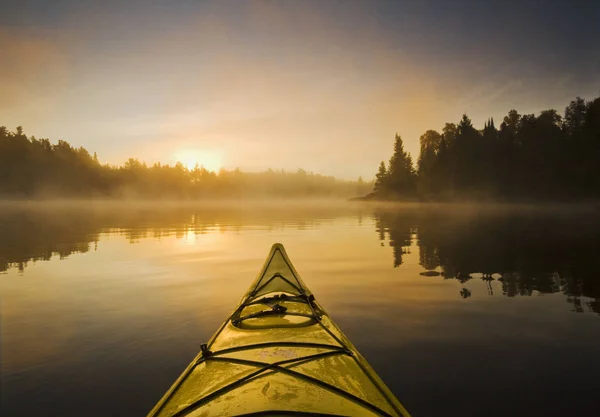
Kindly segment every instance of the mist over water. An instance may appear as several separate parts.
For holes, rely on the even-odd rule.
[[[563,415],[574,410],[591,413],[597,406],[600,310],[600,211],[591,206],[565,206],[373,205],[324,200],[305,202],[255,201],[184,203],[171,202],[91,203],[82,202],[6,203],[0,206],[0,308],[1,350],[0,411],[6,416],[53,415],[144,416],[236,305],[256,275],[272,243],[283,242],[300,275],[324,307],[413,415],[433,415],[459,409],[462,415]]]

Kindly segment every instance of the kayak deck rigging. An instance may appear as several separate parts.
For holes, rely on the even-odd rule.
[[[207,344],[203,344],[199,354],[151,412],[148,416],[201,416],[224,415],[247,416],[270,415],[311,415],[334,416],[347,415],[410,416],[352,345],[333,323],[302,281],[288,259],[282,245],[275,244],[260,274],[238,306]],[[333,398],[340,406],[318,404]],[[311,393],[303,396],[302,387],[306,392],[311,391],[317,402],[311,403]],[[215,386],[210,389],[199,387],[202,383]],[[213,381],[223,374],[223,381]],[[212,410],[214,401],[221,403]],[[326,370],[332,370],[328,376]]]

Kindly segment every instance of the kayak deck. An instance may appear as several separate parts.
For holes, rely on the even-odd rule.
[[[409,416],[409,414],[317,302],[294,268],[281,244],[275,244],[258,276],[238,306],[192,362],[150,413],[149,417],[199,416],[300,415],[345,416]]]

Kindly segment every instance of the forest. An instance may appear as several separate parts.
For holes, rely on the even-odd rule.
[[[83,197],[88,198],[166,198],[185,199],[241,197],[245,198],[264,197],[353,197],[366,194],[374,184],[359,177],[357,181],[348,181],[300,170],[292,172],[269,170],[262,172],[243,172],[238,169],[213,172],[199,166],[189,170],[181,162],[174,165],[156,163],[150,166],[132,157],[121,166],[100,163],[96,153],[92,154],[83,147],[75,148],[63,139],[54,144],[48,139],[39,139],[27,136],[19,126],[14,133],[2,126],[0,130],[0,197],[15,198]]]
[[[393,154],[387,165],[382,161],[377,172],[373,192],[366,198],[377,200],[402,200],[449,201],[557,201],[592,200],[600,197],[600,97],[589,102],[578,96],[567,105],[562,115],[555,109],[542,110],[539,114],[521,114],[516,110],[510,110],[498,127],[493,119],[489,119],[481,130],[475,128],[470,118],[465,113],[459,123],[446,123],[441,132],[428,129],[420,138],[420,154],[415,168],[411,155],[405,151],[400,135],[396,134]]]

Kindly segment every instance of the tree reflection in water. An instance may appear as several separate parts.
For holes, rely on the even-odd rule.
[[[394,267],[402,266],[404,254],[417,249],[423,276],[458,280],[463,286],[459,296],[469,298],[472,291],[463,285],[478,278],[485,282],[488,295],[494,295],[494,282],[501,282],[502,294],[508,297],[563,293],[575,312],[590,310],[600,314],[600,265],[597,257],[600,252],[600,213],[589,208],[552,209],[506,209],[483,207],[476,208],[438,205],[431,207],[416,207],[400,209],[380,208],[373,211],[376,231],[383,246],[387,242],[392,249]],[[351,215],[363,223],[366,209],[353,206],[344,208],[324,206],[310,211],[309,217],[304,210],[259,208],[250,214],[233,208],[176,206],[165,207],[147,204],[128,208],[69,205],[58,207],[35,205],[15,208],[5,207],[0,208],[0,273],[14,267],[23,271],[29,261],[50,260],[54,256],[63,257],[96,249],[101,233],[123,234],[131,243],[148,237],[159,238],[169,235],[182,237],[190,230],[197,234],[207,233],[215,228],[221,230],[238,230],[249,221],[272,229],[288,224],[300,229],[311,227],[322,220]]]
[[[495,209],[449,208],[438,207],[430,209],[408,210],[376,210],[375,215],[378,234],[382,240],[388,239],[393,251],[393,263],[395,268],[403,263],[402,256],[412,244],[411,237],[415,232],[420,264],[426,271],[420,274],[426,276],[443,275],[444,279],[455,279],[464,284],[476,275],[486,283],[489,295],[493,295],[492,282],[497,280],[501,283],[503,295],[510,297],[563,292],[576,312],[584,312],[584,303],[592,311],[600,314],[600,266],[597,259],[600,249],[600,216],[592,209],[579,208],[563,209],[556,208],[540,209],[526,208],[506,210]],[[464,287],[459,294],[465,299],[472,293]],[[592,298],[589,302],[581,297]]]

